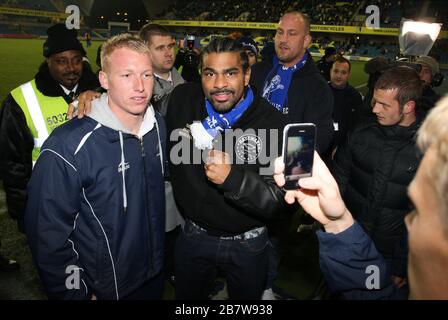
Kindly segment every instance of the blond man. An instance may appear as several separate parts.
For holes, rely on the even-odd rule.
[[[25,218],[25,227],[34,259],[49,298],[60,299],[161,299],[163,280],[161,274],[163,259],[164,211],[164,161],[162,148],[165,144],[164,123],[148,102],[151,97],[154,80],[149,50],[144,41],[127,34],[110,38],[103,46],[101,60],[103,68],[99,75],[100,84],[107,92],[94,101],[91,114],[87,117],[72,120],[54,131],[43,146],[29,185],[29,200]]]

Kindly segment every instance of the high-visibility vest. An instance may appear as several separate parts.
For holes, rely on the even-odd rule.
[[[67,115],[68,103],[61,97],[51,97],[43,95],[36,87],[35,80],[33,80],[22,85],[11,91],[11,95],[22,110],[26,118],[27,125],[31,132],[34,139],[34,148],[32,154],[33,166],[37,159],[41,147],[52,131],[57,127],[67,121]]]

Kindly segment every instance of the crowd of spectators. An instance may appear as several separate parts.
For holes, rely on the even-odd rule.
[[[55,9],[51,3],[50,1],[40,0],[26,0],[28,1],[22,0],[0,0],[0,6],[8,7],[25,9],[44,10],[53,10]]]
[[[282,0],[278,1],[270,0],[264,1],[256,6],[250,1],[231,0],[217,1],[213,1],[201,0],[192,2],[183,0],[178,0],[160,15],[167,19],[186,20],[202,20],[225,21],[273,22],[277,20],[286,11],[298,9],[309,14],[315,23],[326,24],[332,24],[349,23],[350,18],[355,14],[358,7],[363,1],[342,2],[317,0]]]
[[[398,27],[402,18],[416,19],[422,15],[433,17],[433,21],[446,21],[448,17],[448,10],[442,1],[431,1],[426,9],[422,12],[422,2],[415,0],[373,0],[369,1],[361,0],[347,1],[325,0],[267,0],[255,5],[253,1],[229,0],[218,1],[202,0],[195,1],[183,0],[177,0],[156,18],[162,18],[176,20],[242,21],[253,22],[276,22],[283,12],[294,10],[299,10],[308,14],[311,18],[312,23],[323,25],[359,25],[365,22],[366,16],[365,8],[369,5],[377,5],[380,10],[380,22],[382,27]]]

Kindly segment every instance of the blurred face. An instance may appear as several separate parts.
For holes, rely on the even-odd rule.
[[[435,151],[430,149],[426,152],[415,177],[408,190],[409,196],[415,206],[415,210],[410,213],[405,219],[406,226],[408,231],[409,252],[408,257],[408,273],[410,288],[410,298],[415,299],[448,299],[448,279],[446,272],[448,265],[448,237],[443,227],[445,223],[442,219],[441,215],[447,213],[442,213],[433,189],[433,182],[427,173],[434,169],[432,165],[437,154]]]
[[[243,99],[244,89],[248,85],[250,77],[250,67],[244,74],[242,67],[242,63],[240,53],[236,52],[226,52],[224,53],[213,53],[207,54],[203,57],[202,70],[202,86],[206,97],[211,103],[216,111],[221,112],[226,112],[230,110],[239,102]]]
[[[248,57],[249,67],[250,67],[257,62],[257,56],[253,51],[249,50],[245,50]]]
[[[332,86],[336,88],[342,88],[346,87],[350,75],[350,71],[349,64],[346,62],[341,62],[337,61],[333,63],[330,74]]]
[[[278,25],[275,37],[275,50],[278,58],[282,64],[288,67],[292,66],[299,62],[304,55],[311,41],[311,36],[305,34],[305,25],[303,20],[300,16],[293,14],[287,14],[283,16]]]
[[[152,94],[153,80],[152,66],[149,54],[140,53],[126,48],[120,48],[114,50],[110,56],[108,65],[100,73],[99,77],[102,87],[108,90],[109,102],[110,107],[120,120],[127,119],[133,116],[142,116],[146,110],[149,100]]]
[[[421,80],[425,82],[425,85],[431,85],[433,76],[432,77],[432,72],[430,68],[426,66],[422,65],[422,68],[419,75],[420,79]]]
[[[400,107],[399,103],[396,99],[398,89],[388,89],[390,90],[374,89],[374,95],[372,101],[373,108],[372,111],[377,117],[378,123],[384,126],[390,126],[402,123],[403,118],[403,114]]]
[[[70,50],[54,54],[47,58],[46,61],[48,65],[50,74],[57,82],[65,87],[70,90],[74,88],[79,81],[82,75],[83,66],[82,57],[80,52],[76,50]]]
[[[165,36],[153,35],[151,37],[149,47],[151,54],[153,69],[154,72],[158,74],[165,74],[170,72],[173,67],[174,63],[174,54],[175,40],[170,36]]]

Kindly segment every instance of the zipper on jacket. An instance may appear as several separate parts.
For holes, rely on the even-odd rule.
[[[148,191],[147,176],[146,159],[145,161],[146,156],[145,151],[143,138],[137,138],[140,140],[141,152],[143,162],[144,176],[145,197],[145,205],[147,218],[148,228],[149,250],[149,254],[151,258],[149,263],[150,265],[150,272],[152,273],[154,269],[154,255],[152,241],[152,228],[150,210],[148,200],[150,196],[149,192]]]

